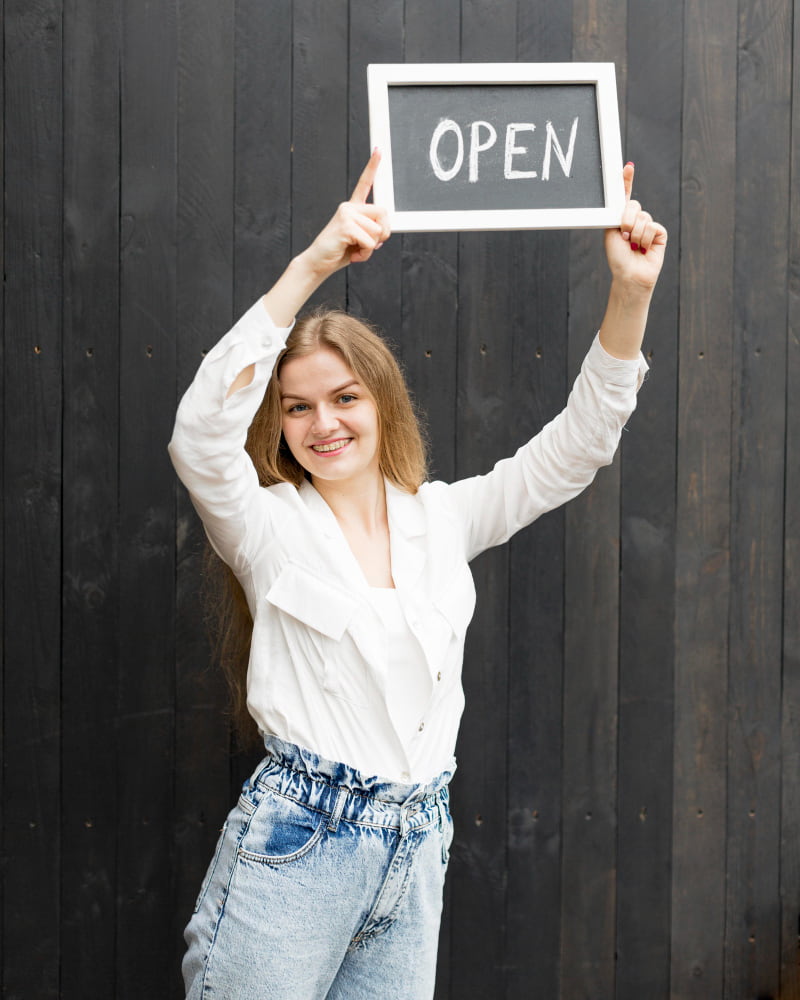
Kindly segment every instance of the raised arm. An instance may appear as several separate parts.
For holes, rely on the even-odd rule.
[[[332,274],[351,263],[365,261],[391,236],[386,209],[367,202],[373,184],[381,153],[375,150],[370,158],[349,200],[340,204],[333,217],[308,248],[294,258],[272,288],[263,296],[262,304],[277,327],[289,327],[308,299]],[[253,378],[252,366],[242,372],[230,388],[229,395],[250,384]]]
[[[635,166],[630,162],[624,169],[623,175],[625,186],[626,202],[620,227],[605,232],[605,248],[612,279],[607,308],[600,329],[600,343],[609,354],[619,359],[636,359],[641,348],[651,298],[663,263],[667,240],[667,230],[643,210],[639,202],[631,198]]]

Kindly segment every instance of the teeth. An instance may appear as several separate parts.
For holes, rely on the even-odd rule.
[[[347,441],[337,441],[329,444],[313,445],[311,448],[317,452],[327,453],[339,450],[347,444]]]

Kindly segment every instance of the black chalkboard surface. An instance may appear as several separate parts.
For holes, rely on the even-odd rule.
[[[369,66],[371,140],[384,154],[375,185],[375,199],[389,208],[395,231],[465,229],[582,228],[617,224],[623,208],[622,166],[613,64],[414,64]]]

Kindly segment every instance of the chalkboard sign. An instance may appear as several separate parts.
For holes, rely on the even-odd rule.
[[[371,145],[379,147],[383,155],[374,186],[374,200],[389,209],[394,231],[432,231],[489,229],[586,228],[617,226],[624,206],[621,147],[614,66],[609,63],[515,64],[371,64],[368,69]]]

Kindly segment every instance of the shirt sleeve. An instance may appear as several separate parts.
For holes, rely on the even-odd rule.
[[[649,368],[643,357],[632,361],[617,359],[607,353],[596,336],[571,392],[565,409],[512,457],[498,462],[490,473],[452,483],[447,489],[465,533],[465,548],[469,561],[486,549],[504,542],[520,529],[547,511],[559,506],[575,496],[590,484],[599,468],[612,462],[624,427],[636,405],[636,395]]]
[[[259,543],[263,519],[258,513],[264,491],[260,488],[256,471],[245,449],[248,429],[260,405],[277,358],[284,346],[291,328],[280,328],[275,326],[260,299],[239,320],[205,357],[194,379],[179,404],[175,426],[168,450],[178,476],[187,488],[212,544],[220,556],[238,573],[243,569],[249,556],[244,546]],[[239,374],[251,364],[255,369],[253,382],[228,397],[227,392]]]

